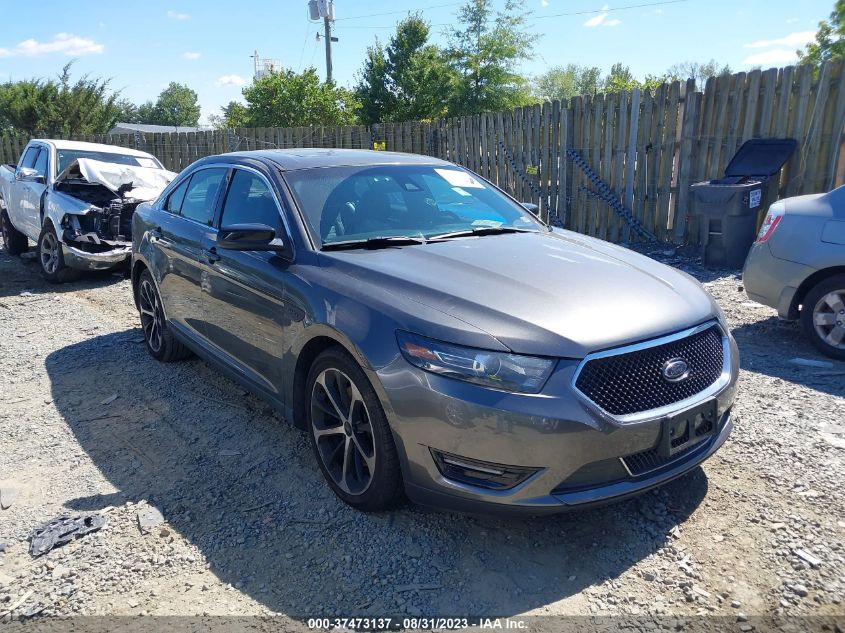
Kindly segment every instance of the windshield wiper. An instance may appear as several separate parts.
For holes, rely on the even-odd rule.
[[[531,229],[526,229],[514,227],[480,227],[430,236],[428,240],[439,240],[463,237],[467,237],[513,233],[535,233],[539,231]]]
[[[419,244],[424,244],[427,240],[422,237],[398,236],[379,236],[363,239],[349,240],[325,243],[322,247],[322,250],[377,249],[400,246]]]

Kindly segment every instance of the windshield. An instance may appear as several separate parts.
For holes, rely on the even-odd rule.
[[[156,168],[161,169],[161,164],[155,159],[151,157],[135,156],[110,152],[83,150],[79,150],[57,149],[57,174],[60,174],[74,161],[81,158],[91,159],[103,162],[138,167]]]
[[[285,177],[291,187],[313,235],[318,237],[322,247],[337,242],[401,236],[430,238],[438,235],[493,228],[524,230],[539,230],[543,227],[531,214],[497,190],[465,170],[452,166],[388,165],[376,166],[324,168],[286,172]]]

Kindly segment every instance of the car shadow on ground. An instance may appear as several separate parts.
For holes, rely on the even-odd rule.
[[[823,355],[811,344],[799,323],[784,321],[776,317],[770,317],[732,329],[740,352],[741,369],[767,375],[794,383],[803,385],[811,389],[845,398],[845,362],[837,361]],[[820,366],[809,366],[802,361],[809,361]]]
[[[121,268],[113,270],[84,272],[80,271],[78,278],[70,282],[59,284],[52,284],[42,278],[34,246],[31,246],[29,252],[21,256],[13,256],[6,253],[4,249],[0,246],[0,301],[5,297],[17,297],[24,293],[28,293],[23,296],[38,295],[49,293],[61,293],[102,287],[121,281],[125,278],[125,270]]]
[[[65,504],[73,510],[88,511],[144,499],[160,508],[170,526],[200,549],[216,576],[273,610],[297,617],[320,615],[442,615],[517,614],[553,603],[620,575],[670,541],[669,530],[685,521],[706,496],[708,481],[700,468],[660,489],[632,500],[588,511],[538,519],[502,519],[444,513],[409,505],[390,513],[362,514],[342,505],[323,482],[305,435],[278,418],[268,407],[197,359],[171,364],[156,364],[140,342],[140,330],[131,330],[95,337],[53,352],[45,359],[55,404],[81,446],[118,492],[75,499]]]

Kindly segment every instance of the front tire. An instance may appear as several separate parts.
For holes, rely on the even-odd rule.
[[[845,360],[845,274],[839,274],[828,278],[820,282],[808,292],[804,299],[801,314],[801,321],[805,332],[809,337],[811,341],[822,353],[836,359]]]
[[[51,222],[45,221],[37,245],[38,259],[42,277],[50,283],[58,284],[73,280],[78,277],[79,272],[66,266],[63,255],[61,243]]]
[[[4,248],[9,255],[17,256],[28,251],[28,238],[22,233],[16,230],[12,224],[5,208],[0,205],[0,235],[2,238]]]
[[[403,488],[398,456],[389,425],[378,397],[363,371],[353,359],[341,348],[331,348],[318,356],[310,369],[306,383],[308,402],[306,413],[311,443],[319,466],[327,482],[337,496],[350,506],[365,512],[388,510],[399,504],[403,497]]]
[[[138,281],[138,307],[147,350],[153,357],[162,362],[171,362],[183,359],[190,355],[189,349],[174,337],[165,319],[164,306],[151,274],[148,270],[144,270],[141,274]]]

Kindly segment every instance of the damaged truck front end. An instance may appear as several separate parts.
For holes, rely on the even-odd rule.
[[[57,178],[45,201],[45,212],[56,227],[66,266],[81,270],[101,270],[116,267],[127,261],[131,254],[131,230],[132,216],[139,205],[155,198],[177,174],[165,170],[111,165],[88,159],[79,159],[71,164]]]

